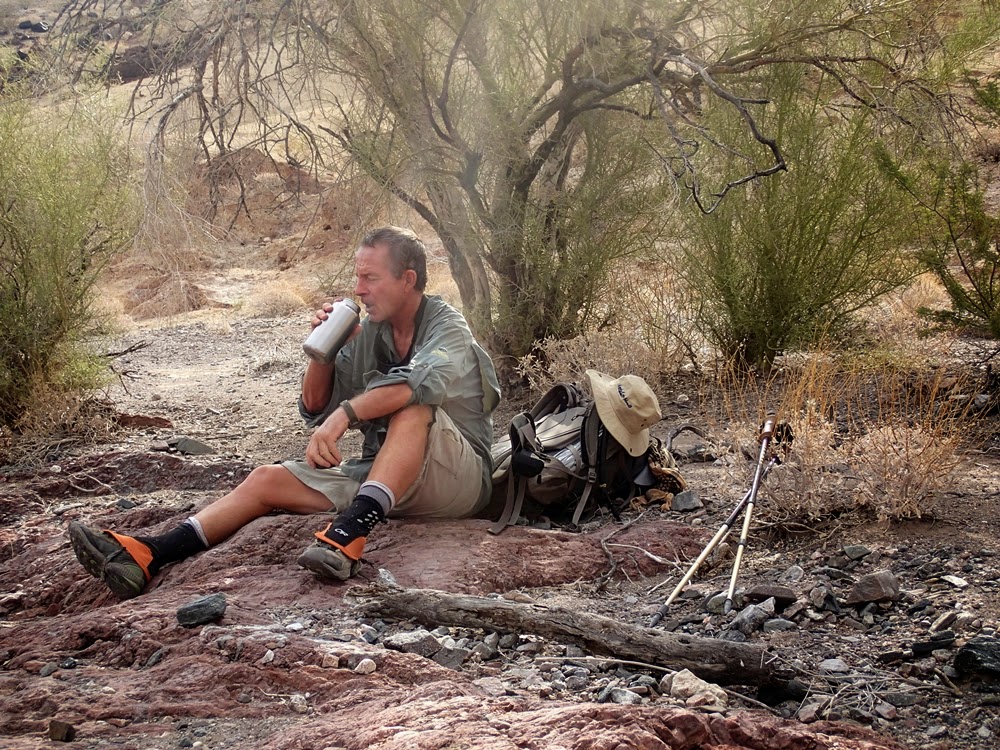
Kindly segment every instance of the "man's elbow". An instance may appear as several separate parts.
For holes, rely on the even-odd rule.
[[[303,393],[301,399],[302,408],[305,413],[313,415],[319,414],[326,407],[326,401],[314,395]]]

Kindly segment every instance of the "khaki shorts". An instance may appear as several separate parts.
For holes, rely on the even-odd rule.
[[[397,502],[388,515],[393,517],[464,518],[473,515],[480,510],[483,481],[483,462],[444,411],[434,408],[434,419],[430,425],[427,448],[420,474],[417,479]],[[338,511],[343,511],[353,500],[360,486],[359,482],[349,477],[338,467],[323,469],[312,468],[304,461],[288,461],[281,464],[304,484],[324,494]]]

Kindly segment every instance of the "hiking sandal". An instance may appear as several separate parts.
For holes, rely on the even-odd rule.
[[[151,557],[148,551],[143,555],[142,550],[145,546],[135,540],[107,531],[97,531],[73,520],[69,525],[68,532],[76,558],[90,575],[103,581],[117,597],[123,600],[133,598],[141,594],[149,580],[148,567],[144,568],[140,561],[144,557]],[[138,561],[125,545],[135,547],[135,552],[140,555]]]
[[[302,567],[327,580],[344,581],[356,575],[360,571],[361,565],[360,560],[352,560],[342,551],[324,543],[319,542],[309,547],[299,556],[297,563]]]

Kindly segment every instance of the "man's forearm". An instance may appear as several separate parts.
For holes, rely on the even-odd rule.
[[[413,389],[404,382],[372,389],[351,398],[350,403],[353,410],[359,421],[369,421],[393,414],[409,404],[413,397]]]
[[[317,414],[321,412],[327,407],[333,391],[334,375],[334,365],[310,361],[306,369],[302,385],[302,402],[306,411],[312,414]]]

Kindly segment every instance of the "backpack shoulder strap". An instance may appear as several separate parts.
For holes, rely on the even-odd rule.
[[[530,417],[534,425],[541,427],[545,417],[559,414],[581,404],[585,397],[582,392],[574,383],[560,382],[555,384],[544,394],[540,397],[530,409],[523,413]],[[509,433],[492,444],[491,451],[494,468],[493,479],[495,483],[503,480],[507,473],[509,464],[509,459],[514,449]]]
[[[560,414],[574,407],[581,406],[586,399],[584,393],[574,383],[558,382],[539,398],[530,410],[516,415],[511,421],[509,432],[509,450],[502,443],[494,445],[494,459],[509,456],[509,467],[506,472],[507,489],[504,509],[499,519],[487,529],[493,534],[499,534],[506,526],[515,524],[520,515],[526,491],[527,478],[538,475],[544,466],[543,447],[536,428],[547,416]],[[546,425],[548,434],[555,433],[564,437],[553,439],[558,442],[566,436],[572,434],[572,418],[566,426],[556,418]],[[503,478],[495,472],[494,481]]]
[[[505,506],[498,520],[489,527],[488,531],[493,534],[499,534],[506,526],[514,524],[519,518],[526,490],[526,478],[537,475],[544,465],[542,459],[538,457],[539,449],[534,420],[529,412],[522,412],[512,419],[509,430],[509,435],[511,446],[511,457]]]
[[[579,388],[574,383],[558,382],[551,387],[546,393],[542,395],[529,411],[532,418],[536,423],[542,417],[548,414],[560,412],[579,404],[584,397]]]
[[[582,429],[582,441],[584,465],[586,469],[586,480],[581,496],[576,505],[572,518],[572,524],[578,525],[584,509],[598,480],[599,442],[600,419],[597,413],[595,405],[591,403],[587,407],[584,417]]]

